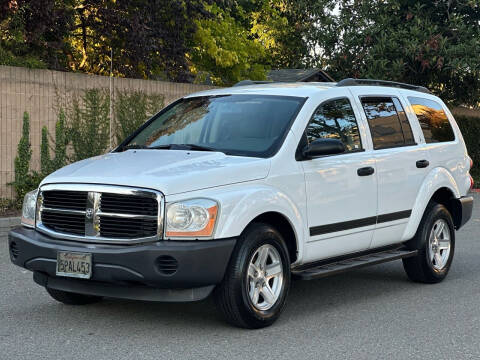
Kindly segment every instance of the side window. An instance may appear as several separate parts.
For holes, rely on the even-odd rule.
[[[422,128],[426,143],[431,143],[453,141],[456,139],[450,123],[441,105],[433,100],[417,97],[408,97],[409,100]]]
[[[329,138],[338,139],[342,141],[347,152],[357,151],[362,149],[361,141],[357,122],[350,102],[346,97],[325,102],[319,106],[313,115],[306,130],[307,141],[309,143],[319,138]]]
[[[402,146],[413,145],[415,144],[411,128],[400,101],[394,97],[363,97],[361,100],[369,125],[375,150]]]

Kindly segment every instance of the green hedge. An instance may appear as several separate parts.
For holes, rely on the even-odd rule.
[[[474,160],[474,166],[470,173],[474,178],[476,184],[475,187],[480,188],[480,118],[472,117],[460,116],[456,116],[455,118],[460,128],[464,138],[468,150],[469,156]]]

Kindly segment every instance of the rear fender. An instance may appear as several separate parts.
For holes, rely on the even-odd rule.
[[[410,240],[415,234],[417,230],[426,208],[429,202],[436,191],[441,188],[446,188],[450,190],[455,198],[459,198],[461,195],[458,187],[452,175],[444,167],[438,167],[431,170],[429,174],[425,178],[418,193],[409,221],[402,237],[402,241]]]

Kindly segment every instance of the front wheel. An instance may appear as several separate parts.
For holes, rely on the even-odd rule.
[[[410,248],[419,250],[417,256],[403,259],[404,268],[409,278],[414,281],[428,283],[437,283],[443,280],[447,275],[453,259],[455,244],[455,231],[451,215],[445,206],[431,202],[427,208],[414,238],[407,244]]]
[[[262,328],[270,325],[278,318],[284,307],[290,284],[290,262],[287,248],[281,235],[276,229],[266,224],[257,223],[249,226],[240,237],[230,260],[229,266],[222,282],[215,290],[214,297],[218,308],[228,322],[236,326],[246,328]]]

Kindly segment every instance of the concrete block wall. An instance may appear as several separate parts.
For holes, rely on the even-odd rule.
[[[63,107],[75,96],[80,96],[85,89],[100,88],[109,91],[110,85],[110,77],[36,69],[6,66],[0,66],[0,198],[14,198],[13,187],[6,185],[14,179],[14,160],[22,130],[22,121],[24,110],[30,114],[30,141],[32,145],[33,153],[31,167],[35,170],[39,170],[40,156],[41,130],[43,126],[47,126],[50,134],[54,134],[59,107]],[[163,95],[166,105],[181,97],[191,93],[208,89],[212,86],[137,79],[119,78],[112,78],[113,91],[140,90],[148,94],[158,94]]]

